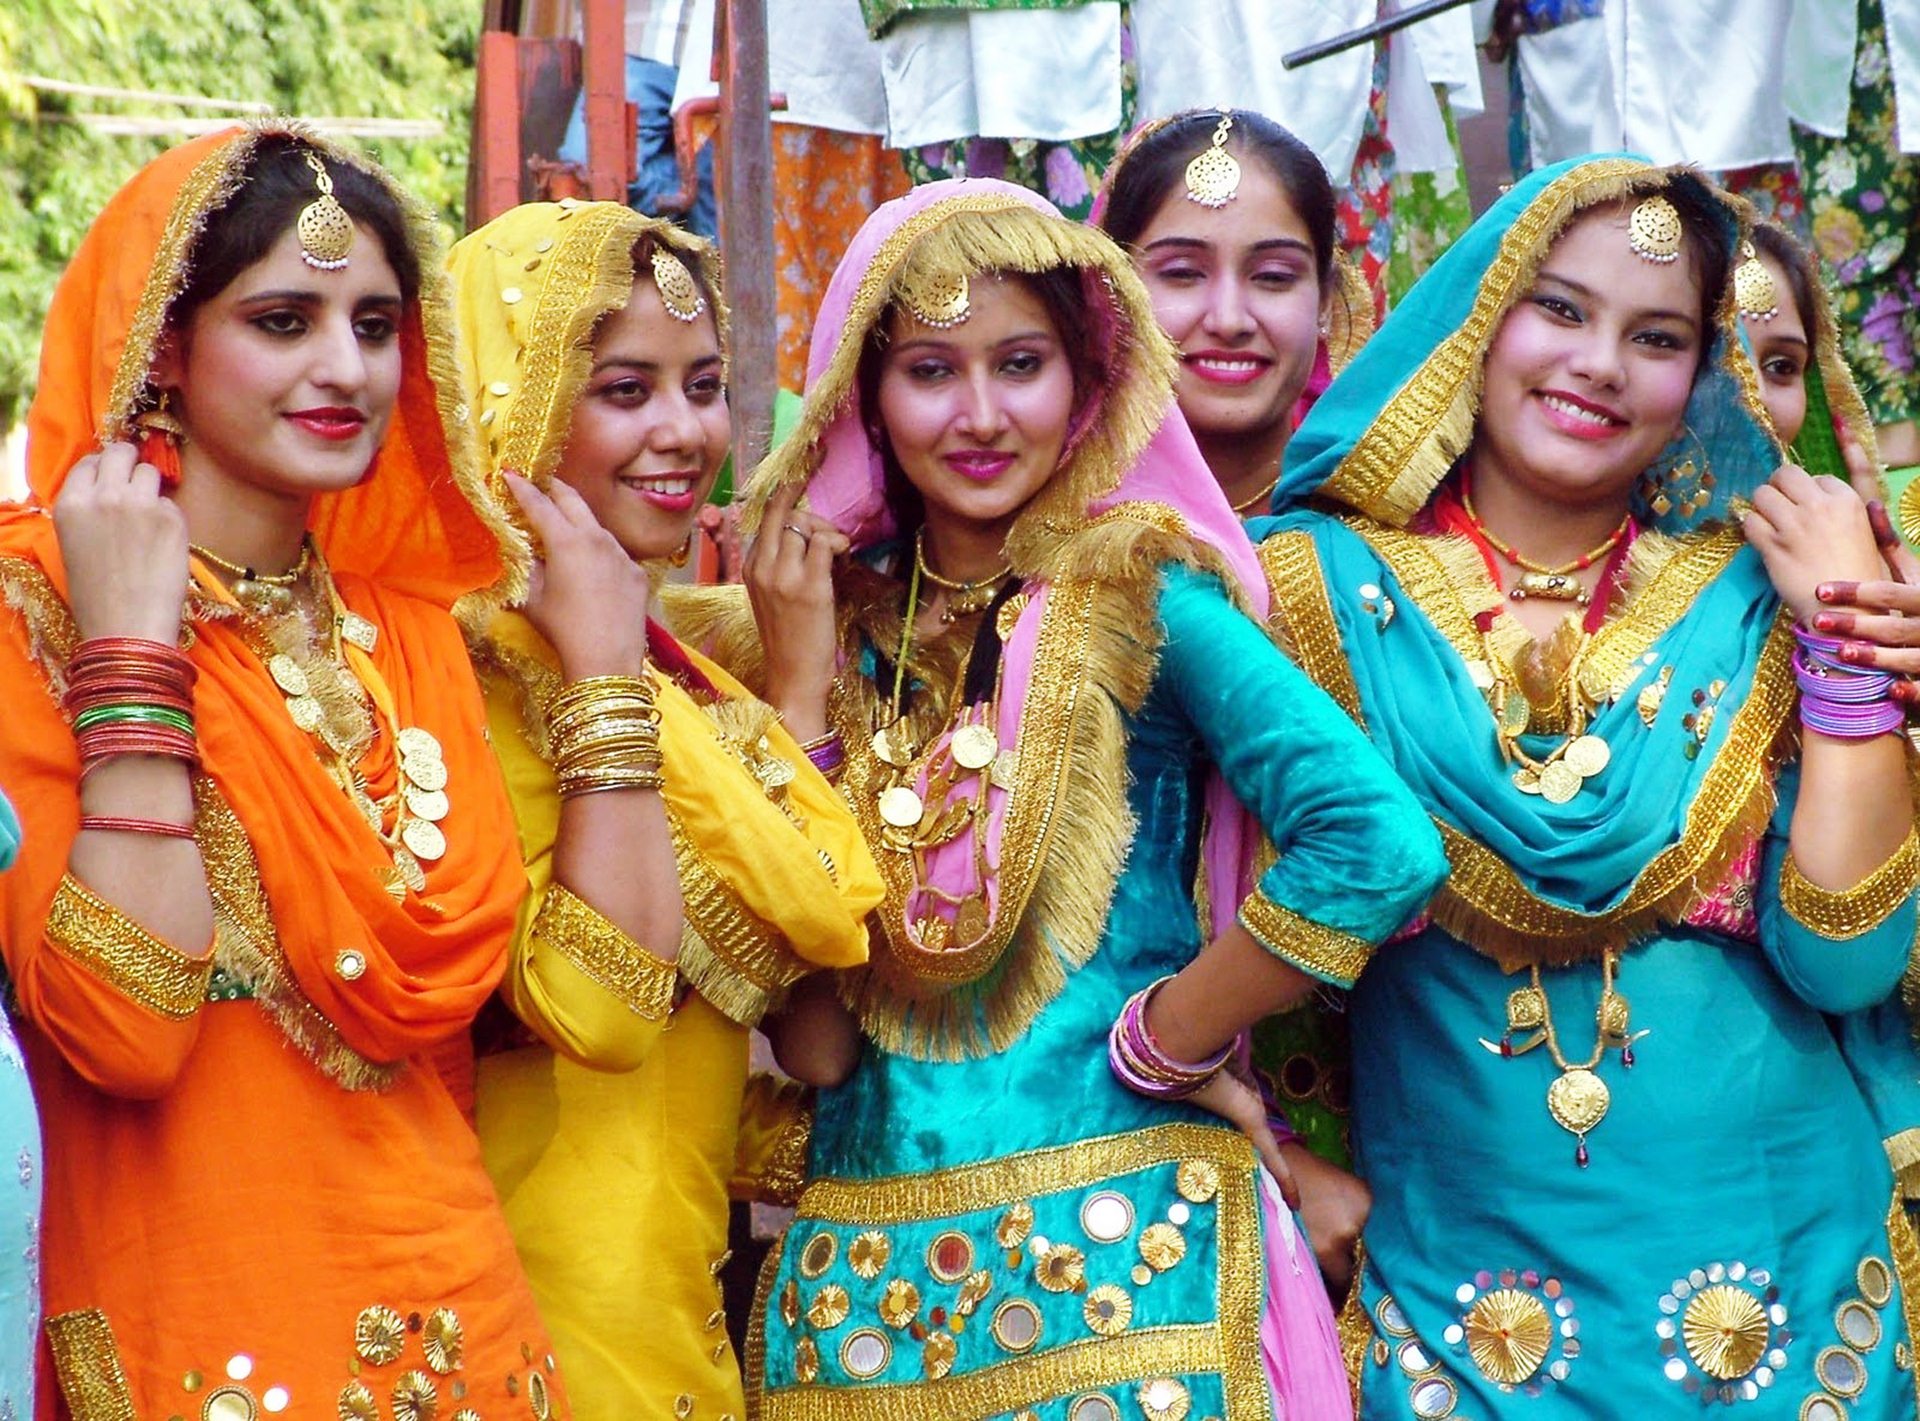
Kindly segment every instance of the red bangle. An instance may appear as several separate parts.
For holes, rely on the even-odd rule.
[[[81,831],[110,831],[143,834],[190,840],[195,837],[195,826],[151,819],[102,815],[83,815],[79,825]]]

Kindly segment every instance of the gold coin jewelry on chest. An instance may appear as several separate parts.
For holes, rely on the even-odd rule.
[[[1608,1050],[1619,1050],[1623,1069],[1631,1070],[1635,1063],[1634,1044],[1650,1032],[1632,1030],[1629,1000],[1614,987],[1620,954],[1610,950],[1601,955],[1602,990],[1595,1012],[1596,1041],[1587,1059],[1573,1063],[1562,1051],[1538,963],[1531,967],[1529,984],[1510,993],[1506,1002],[1506,1027],[1498,1043],[1482,1037],[1479,1044],[1503,1059],[1517,1058],[1544,1044],[1558,1072],[1546,1091],[1547,1110],[1556,1123],[1576,1138],[1575,1164],[1583,1168],[1591,1162],[1586,1138],[1604,1120],[1611,1106],[1611,1090],[1596,1071]]]
[[[1517,765],[1510,779],[1517,790],[1558,805],[1570,802],[1611,764],[1612,752],[1607,740],[1587,730],[1589,712],[1581,687],[1580,669],[1593,637],[1584,633],[1567,671],[1566,736],[1562,743],[1542,759],[1530,755],[1520,744],[1532,718],[1532,707],[1526,696],[1493,668],[1498,664],[1482,633],[1484,661],[1477,663],[1490,684],[1484,688],[1494,715],[1496,739],[1504,762]]]

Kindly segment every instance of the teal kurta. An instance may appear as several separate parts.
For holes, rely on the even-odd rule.
[[[1242,911],[1242,921],[1272,950],[1325,979],[1345,982],[1353,968],[1319,954],[1312,937],[1271,934],[1269,906],[1351,937],[1378,942],[1422,902],[1445,867],[1429,824],[1351,723],[1231,605],[1215,579],[1170,566],[1158,601],[1162,638],[1152,690],[1128,724],[1126,766],[1135,831],[1098,950],[1007,1049],[966,1059],[912,1059],[871,1045],[849,1082],[820,1096],[813,1140],[814,1181],[773,1261],[750,1360],[763,1417],[989,1417],[1027,1408],[1044,1421],[1142,1415],[1141,1382],[1172,1377],[1189,1392],[1192,1417],[1260,1418],[1270,1414],[1257,1334],[1263,1274],[1256,1175],[1245,1139],[1197,1108],[1149,1101],[1120,1087],[1107,1067],[1106,1033],[1129,995],[1188,962],[1201,946],[1193,903],[1204,771],[1213,763],[1282,849]],[[1105,1395],[1115,1412],[1081,1399]]]

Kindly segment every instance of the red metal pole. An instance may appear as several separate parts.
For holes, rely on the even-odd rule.
[[[772,150],[766,12],[766,0],[724,0],[718,15],[725,39],[717,56],[721,93],[719,141],[720,212],[732,318],[729,394],[733,420],[736,488],[742,488],[770,446],[774,395],[778,380]]]
[[[520,203],[521,168],[519,87],[517,35],[501,30],[483,31],[477,60],[478,82],[475,123],[477,138],[477,181],[471,188],[475,210],[469,213],[469,227],[481,225]]]
[[[625,201],[629,145],[626,123],[624,0],[586,0],[584,11],[584,52],[582,78],[586,98],[585,111],[590,195],[596,200]]]

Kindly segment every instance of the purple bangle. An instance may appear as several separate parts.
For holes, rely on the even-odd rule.
[[[1160,1047],[1146,1024],[1145,1011],[1152,996],[1167,978],[1163,978],[1128,999],[1109,1034],[1109,1065],[1116,1077],[1132,1091],[1160,1100],[1181,1100],[1201,1090],[1230,1060],[1235,1044],[1231,1042],[1203,1063],[1191,1064],[1172,1059]]]
[[[1805,728],[1833,738],[1851,740],[1864,740],[1901,730],[1906,720],[1904,706],[1888,697],[1868,704],[1837,702],[1818,695],[1803,694],[1800,701],[1800,721]]]
[[[815,768],[824,776],[833,774],[845,764],[845,744],[837,731],[833,731],[805,744],[801,748]]]
[[[1886,699],[1895,678],[1889,673],[1866,669],[1837,667],[1825,662],[1809,658],[1804,651],[1796,651],[1791,659],[1797,682],[1802,692],[1831,702],[1847,704],[1872,704]]]

